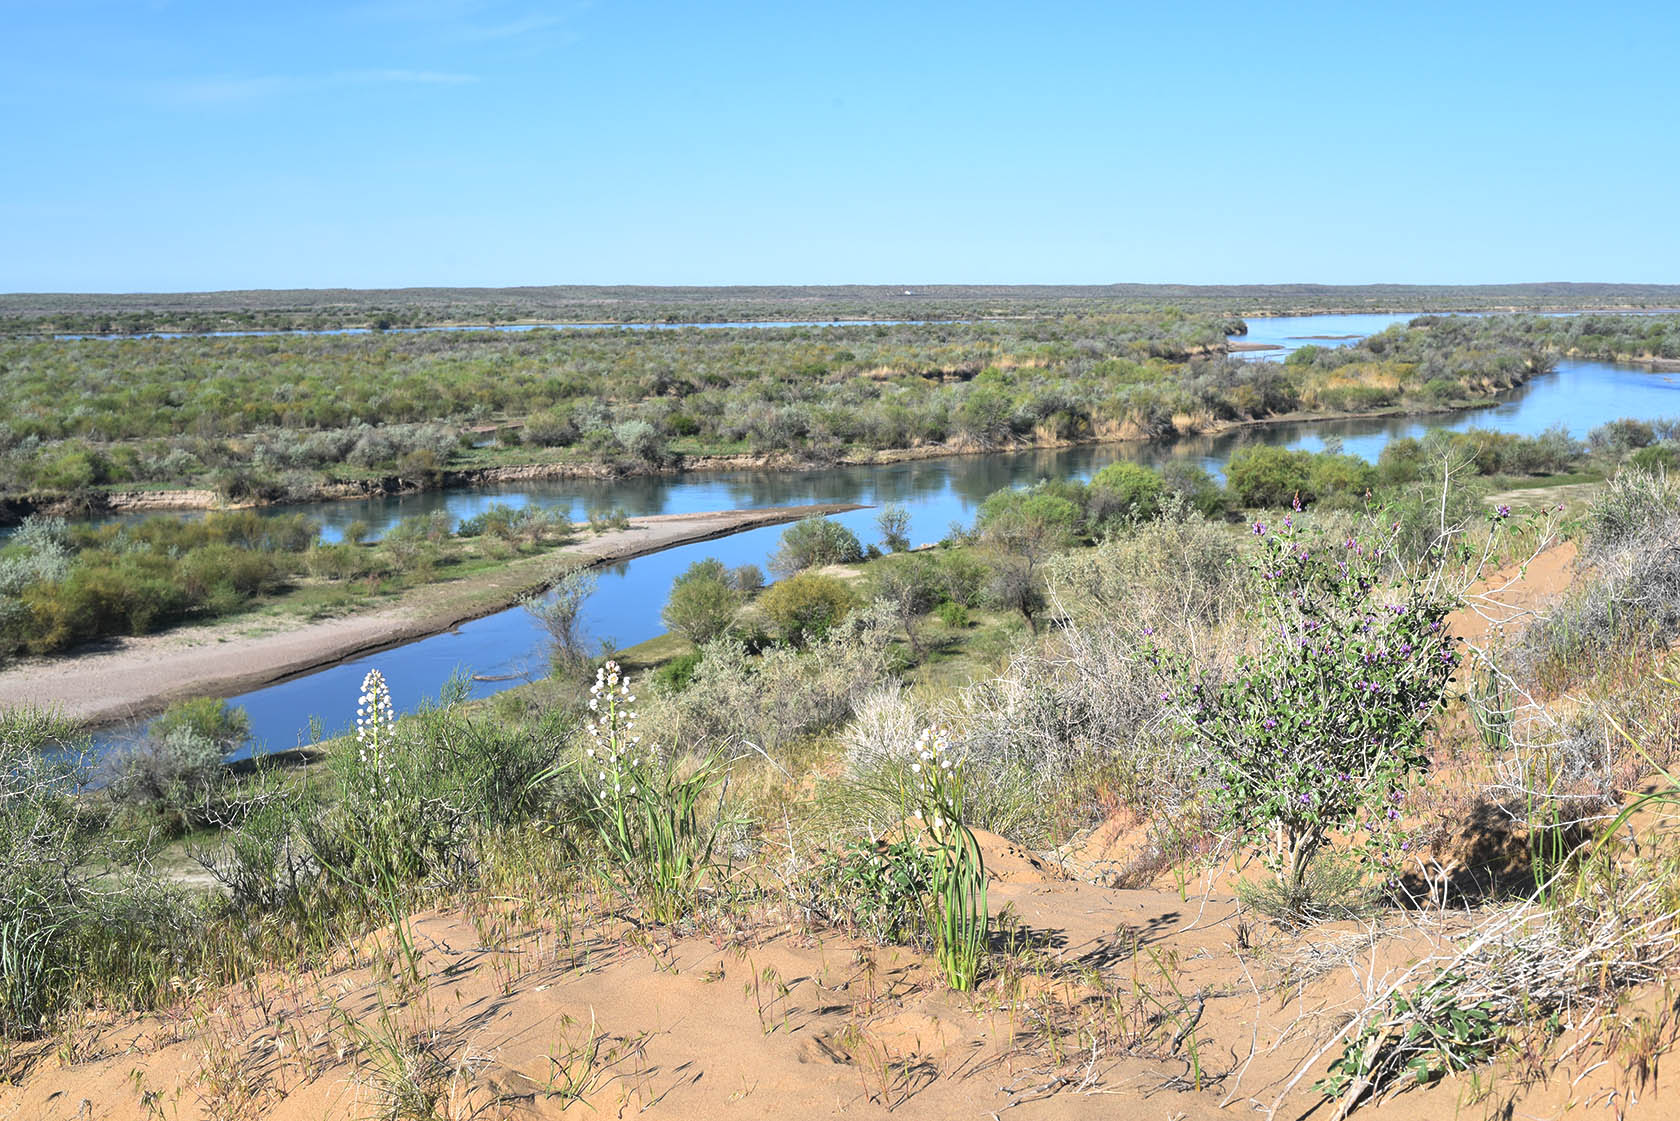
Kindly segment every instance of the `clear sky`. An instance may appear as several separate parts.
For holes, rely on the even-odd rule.
[[[342,4],[237,0],[0,1],[0,291],[77,291],[558,283],[1493,282],[1539,280],[1680,282],[1680,9],[1668,3],[1035,3],[543,3],[538,0],[381,0]]]

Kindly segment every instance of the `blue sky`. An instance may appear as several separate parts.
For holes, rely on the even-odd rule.
[[[0,291],[595,283],[1205,282],[1460,283],[1542,280],[1680,282],[1680,124],[1680,11],[1665,4],[1096,4],[545,3],[492,0],[377,0],[348,4],[58,0],[50,4],[2,2],[0,40]]]

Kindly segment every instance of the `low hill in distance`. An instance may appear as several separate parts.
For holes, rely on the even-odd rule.
[[[1559,282],[1497,285],[1219,285],[1123,284],[1092,286],[1024,285],[890,285],[681,287],[572,285],[496,288],[311,289],[111,294],[29,293],[0,294],[0,334],[195,332],[238,330],[306,330],[532,323],[662,323],[856,319],[951,319],[996,316],[1035,316],[1150,309],[1173,305],[1196,311],[1243,315],[1367,312],[1539,311],[1584,309],[1637,310],[1680,308],[1680,286]]]

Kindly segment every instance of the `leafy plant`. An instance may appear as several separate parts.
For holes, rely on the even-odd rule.
[[[728,629],[743,598],[724,565],[714,558],[707,558],[693,564],[674,581],[666,604],[661,612],[661,618],[670,629],[684,636],[697,646],[702,646]]]
[[[973,830],[964,823],[965,776],[963,766],[953,753],[948,735],[935,727],[926,731],[917,747],[918,762],[911,766],[917,784],[913,796],[913,818],[922,825],[932,848],[932,925],[935,954],[952,990],[972,990],[984,960],[989,931],[986,872],[982,853]]]
[[[1242,835],[1271,834],[1266,860],[1276,876],[1282,907],[1305,915],[1309,900],[1309,867],[1332,834],[1363,829],[1368,844],[1381,841],[1398,815],[1404,788],[1426,765],[1424,735],[1429,720],[1439,707],[1457,660],[1444,623],[1453,601],[1422,579],[1404,578],[1395,587],[1385,583],[1389,544],[1380,533],[1365,540],[1300,531],[1287,516],[1278,528],[1254,524],[1259,546],[1252,564],[1262,622],[1257,648],[1240,656],[1233,671],[1222,677],[1157,652],[1173,683],[1161,699],[1173,701],[1184,733],[1205,752],[1212,804],[1227,826]]]
[[[181,893],[153,877],[136,845],[123,843],[88,818],[85,798],[91,774],[86,764],[87,739],[68,721],[46,712],[19,707],[0,713],[0,901],[0,1041],[36,1036],[74,1001],[107,999],[129,1006],[147,1007],[182,969],[193,967],[201,950],[202,915],[187,904]]]
[[[771,586],[757,602],[779,629],[784,639],[796,645],[802,645],[822,636],[851,609],[854,598],[846,583],[834,577],[802,572]]]
[[[587,643],[583,622],[583,606],[596,588],[596,575],[586,567],[570,567],[557,572],[549,593],[526,598],[522,603],[526,610],[550,637],[551,645],[550,656],[556,670],[564,671],[582,664],[588,656]]]
[[[1369,1024],[1348,1042],[1342,1054],[1332,1063],[1326,1076],[1314,1087],[1327,1097],[1341,1099],[1343,1116],[1367,1096],[1394,1089],[1403,1078],[1426,1085],[1452,1072],[1470,1069],[1494,1055],[1502,1033],[1492,1001],[1465,1004],[1457,995],[1466,978],[1451,971],[1444,971],[1413,993],[1397,991],[1390,997],[1388,1015]]]
[[[935,609],[935,613],[942,622],[954,629],[966,628],[972,622],[967,608],[961,604],[948,600],[938,604]]]
[[[163,713],[152,721],[147,731],[156,736],[166,736],[177,729],[184,728],[229,750],[244,742],[250,736],[250,720],[244,708],[229,706],[225,701],[210,697],[175,702],[168,706]]]
[[[929,906],[934,874],[934,859],[919,839],[904,839],[892,843],[858,840],[840,852],[828,854],[813,873],[809,886],[816,907],[832,921],[843,922],[876,943],[918,943],[929,936]]]
[[[716,752],[685,773],[675,758],[643,745],[637,732],[630,682],[614,661],[600,667],[591,690],[590,709],[597,714],[587,727],[593,742],[582,763],[585,795],[584,817],[602,852],[629,892],[647,907],[654,920],[672,924],[690,911],[697,901],[701,878],[716,870],[715,851],[723,827],[722,808],[726,769]],[[708,818],[702,808],[715,797],[716,813]]]
[[[883,507],[877,515],[877,526],[881,534],[883,544],[887,551],[897,553],[909,551],[911,544],[909,536],[910,526],[910,514],[904,506],[895,503]]]
[[[863,551],[855,534],[843,525],[822,517],[811,517],[795,523],[782,536],[778,550],[770,559],[771,570],[779,574],[791,575],[804,569],[826,565],[852,563],[863,559]]]

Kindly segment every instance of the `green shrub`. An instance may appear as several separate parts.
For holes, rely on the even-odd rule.
[[[1397,559],[1403,562],[1418,562],[1436,556],[1455,541],[1462,540],[1465,529],[1485,521],[1486,509],[1482,500],[1487,485],[1472,476],[1456,472],[1445,481],[1419,482],[1392,492],[1382,507],[1384,520],[1394,527],[1391,543]]]
[[[148,725],[148,734],[162,737],[184,729],[201,738],[230,750],[244,742],[250,735],[249,716],[243,708],[230,706],[220,699],[207,697],[174,702]]]
[[[1241,505],[1253,507],[1288,507],[1297,499],[1304,504],[1316,497],[1311,488],[1312,454],[1304,451],[1294,451],[1270,445],[1252,445],[1233,453],[1226,467],[1227,487]]]
[[[1399,397],[1398,391],[1385,386],[1371,385],[1341,385],[1323,388],[1318,394],[1320,408],[1340,412],[1365,412],[1386,407],[1396,403]]]
[[[1088,517],[1093,529],[1099,526],[1151,520],[1160,513],[1167,488],[1161,476],[1147,467],[1127,462],[1117,462],[1100,469],[1091,480]]]
[[[373,571],[372,558],[368,552],[352,544],[342,543],[338,544],[322,544],[310,549],[305,556],[305,565],[310,574],[320,579],[335,581],[351,579]]]
[[[986,599],[1003,610],[1018,611],[1036,634],[1038,627],[1037,615],[1045,603],[1041,566],[1053,554],[1073,544],[1078,538],[1083,506],[1051,485],[1042,485],[1027,491],[1005,490],[994,493],[982,504],[977,521],[978,536],[985,547],[987,570]]]
[[[943,549],[935,555],[943,597],[965,608],[977,607],[982,601],[989,576],[989,570],[983,559],[970,550],[959,549]]]
[[[167,833],[176,834],[211,824],[226,826],[234,823],[238,814],[233,782],[224,763],[226,755],[246,742],[250,734],[249,718],[243,708],[231,708],[215,697],[176,702],[149,724],[144,735],[134,743],[113,753],[108,760],[112,794],[124,803],[155,815]]]
[[[675,656],[664,663],[654,672],[653,677],[656,685],[668,693],[679,693],[688,687],[704,657],[703,651],[696,650]]]
[[[824,635],[853,606],[854,597],[847,584],[838,578],[807,572],[802,572],[773,585],[759,597],[758,605],[777,627],[783,639],[800,647]]]
[[[942,574],[939,564],[930,556],[923,554],[885,556],[870,566],[868,585],[873,598],[886,599],[902,607],[903,611],[913,615],[924,614],[945,598]]]
[[[953,601],[948,600],[938,604],[935,610],[936,615],[944,624],[955,629],[965,628],[971,625],[971,619],[968,609],[962,605]]]
[[[655,696],[643,722],[659,729],[661,740],[685,750],[703,750],[716,742],[751,743],[776,758],[793,741],[810,733],[834,727],[851,716],[857,700],[887,677],[886,655],[895,624],[891,616],[876,604],[849,612],[822,637],[801,650],[785,644],[770,646],[755,655],[740,641],[725,637],[708,644],[687,688],[677,693],[660,692]]]
[[[596,588],[596,576],[592,569],[573,567],[559,572],[549,593],[524,598],[520,603],[550,637],[550,661],[557,671],[564,672],[583,662],[587,657],[586,636],[583,626],[583,607]]]
[[[39,464],[36,471],[35,482],[37,486],[49,490],[74,492],[109,481],[109,464],[105,457],[96,450],[76,444],[65,444],[49,458]]]
[[[1167,462],[1158,471],[1169,496],[1204,517],[1213,518],[1225,515],[1229,497],[1218,481],[1204,469],[1195,463],[1175,459]]]
[[[1629,466],[1649,472],[1662,471],[1676,471],[1680,466],[1680,445],[1672,441],[1640,448],[1633,452],[1627,460]]]
[[[1320,499],[1343,496],[1356,501],[1366,496],[1377,481],[1377,470],[1357,456],[1325,452],[1312,456],[1308,490]]]
[[[89,773],[85,762],[88,743],[67,721],[35,710],[11,708],[0,714],[0,871],[0,1041],[36,1036],[50,1027],[53,1017],[73,1001],[107,1002],[121,1008],[150,1008],[202,954],[202,918],[180,893],[148,875],[138,853],[95,826],[85,815]]]
[[[217,820],[228,775],[223,764],[226,747],[184,723],[161,732],[150,731],[134,743],[111,753],[106,764],[111,773],[110,792],[119,802],[157,815],[165,832],[172,836]]]
[[[667,601],[660,616],[668,628],[684,636],[697,646],[703,645],[729,629],[742,600],[742,593],[734,586],[729,572],[719,560],[708,558],[694,563],[674,581]]]
[[[487,535],[504,540],[512,539],[531,516],[530,508],[515,508],[503,503],[495,503],[473,516],[462,520],[455,528],[455,536],[465,538]]]
[[[394,719],[384,678],[376,669],[367,675],[359,703],[357,736],[341,741],[329,761],[337,782],[337,800],[309,837],[316,860],[340,883],[370,900],[391,889],[409,893],[434,883],[458,880],[472,872],[477,838],[532,818],[545,804],[559,744],[552,736],[539,736],[473,717],[452,703],[430,708],[398,722]]]
[[[881,509],[877,516],[877,524],[882,537],[882,544],[887,551],[897,553],[909,551],[911,544],[909,537],[910,518],[909,513],[901,504],[889,504]]]
[[[854,563],[863,559],[863,551],[856,535],[844,526],[825,518],[813,517],[797,522],[783,534],[778,550],[770,559],[771,570],[782,575],[790,575],[808,568],[837,564]]]
[[[1076,623],[1107,625],[1110,620],[1123,619],[1132,626],[1165,631],[1215,624],[1222,616],[1235,616],[1247,606],[1240,538],[1227,526],[1192,515],[1140,525],[1128,534],[1112,537],[1092,549],[1073,551],[1054,558],[1046,568],[1046,579],[1056,590],[1056,598]]]
[[[570,414],[558,409],[547,409],[527,417],[523,433],[525,441],[544,447],[568,446],[577,440],[579,434]]]
[[[1082,503],[1041,486],[1030,490],[1003,489],[989,496],[981,506],[977,519],[977,527],[982,539],[1018,554],[1038,556],[1073,544],[1077,537],[1082,516]]]
[[[930,940],[928,903],[932,888],[933,858],[918,840],[902,840],[891,843],[858,841],[839,852],[829,853],[818,863],[804,884],[809,906],[831,923],[842,925],[877,944],[926,945]]]
[[[311,841],[321,841],[320,827],[327,819],[314,785],[292,782],[270,769],[261,769],[243,783],[231,816],[237,818],[218,834],[214,843],[189,848],[191,855],[226,892],[229,909],[251,932],[289,926],[294,932],[323,926],[332,920],[333,901],[324,895],[323,870]],[[335,852],[338,847],[329,843],[319,846]]]
[[[757,565],[749,563],[738,566],[730,571],[729,578],[731,585],[744,596],[756,595],[764,586],[765,581],[763,572]]]
[[[1257,636],[1258,646],[1226,674],[1161,655],[1176,681],[1179,720],[1186,735],[1205,752],[1213,784],[1211,797],[1226,826],[1246,835],[1271,837],[1267,859],[1277,881],[1280,906],[1303,917],[1310,914],[1311,865],[1333,833],[1383,838],[1405,787],[1426,766],[1425,733],[1457,662],[1444,621],[1453,603],[1422,578],[1388,584],[1390,541],[1385,534],[1341,539],[1297,531],[1286,517],[1281,527],[1254,526],[1260,546],[1252,564],[1265,624]]]

